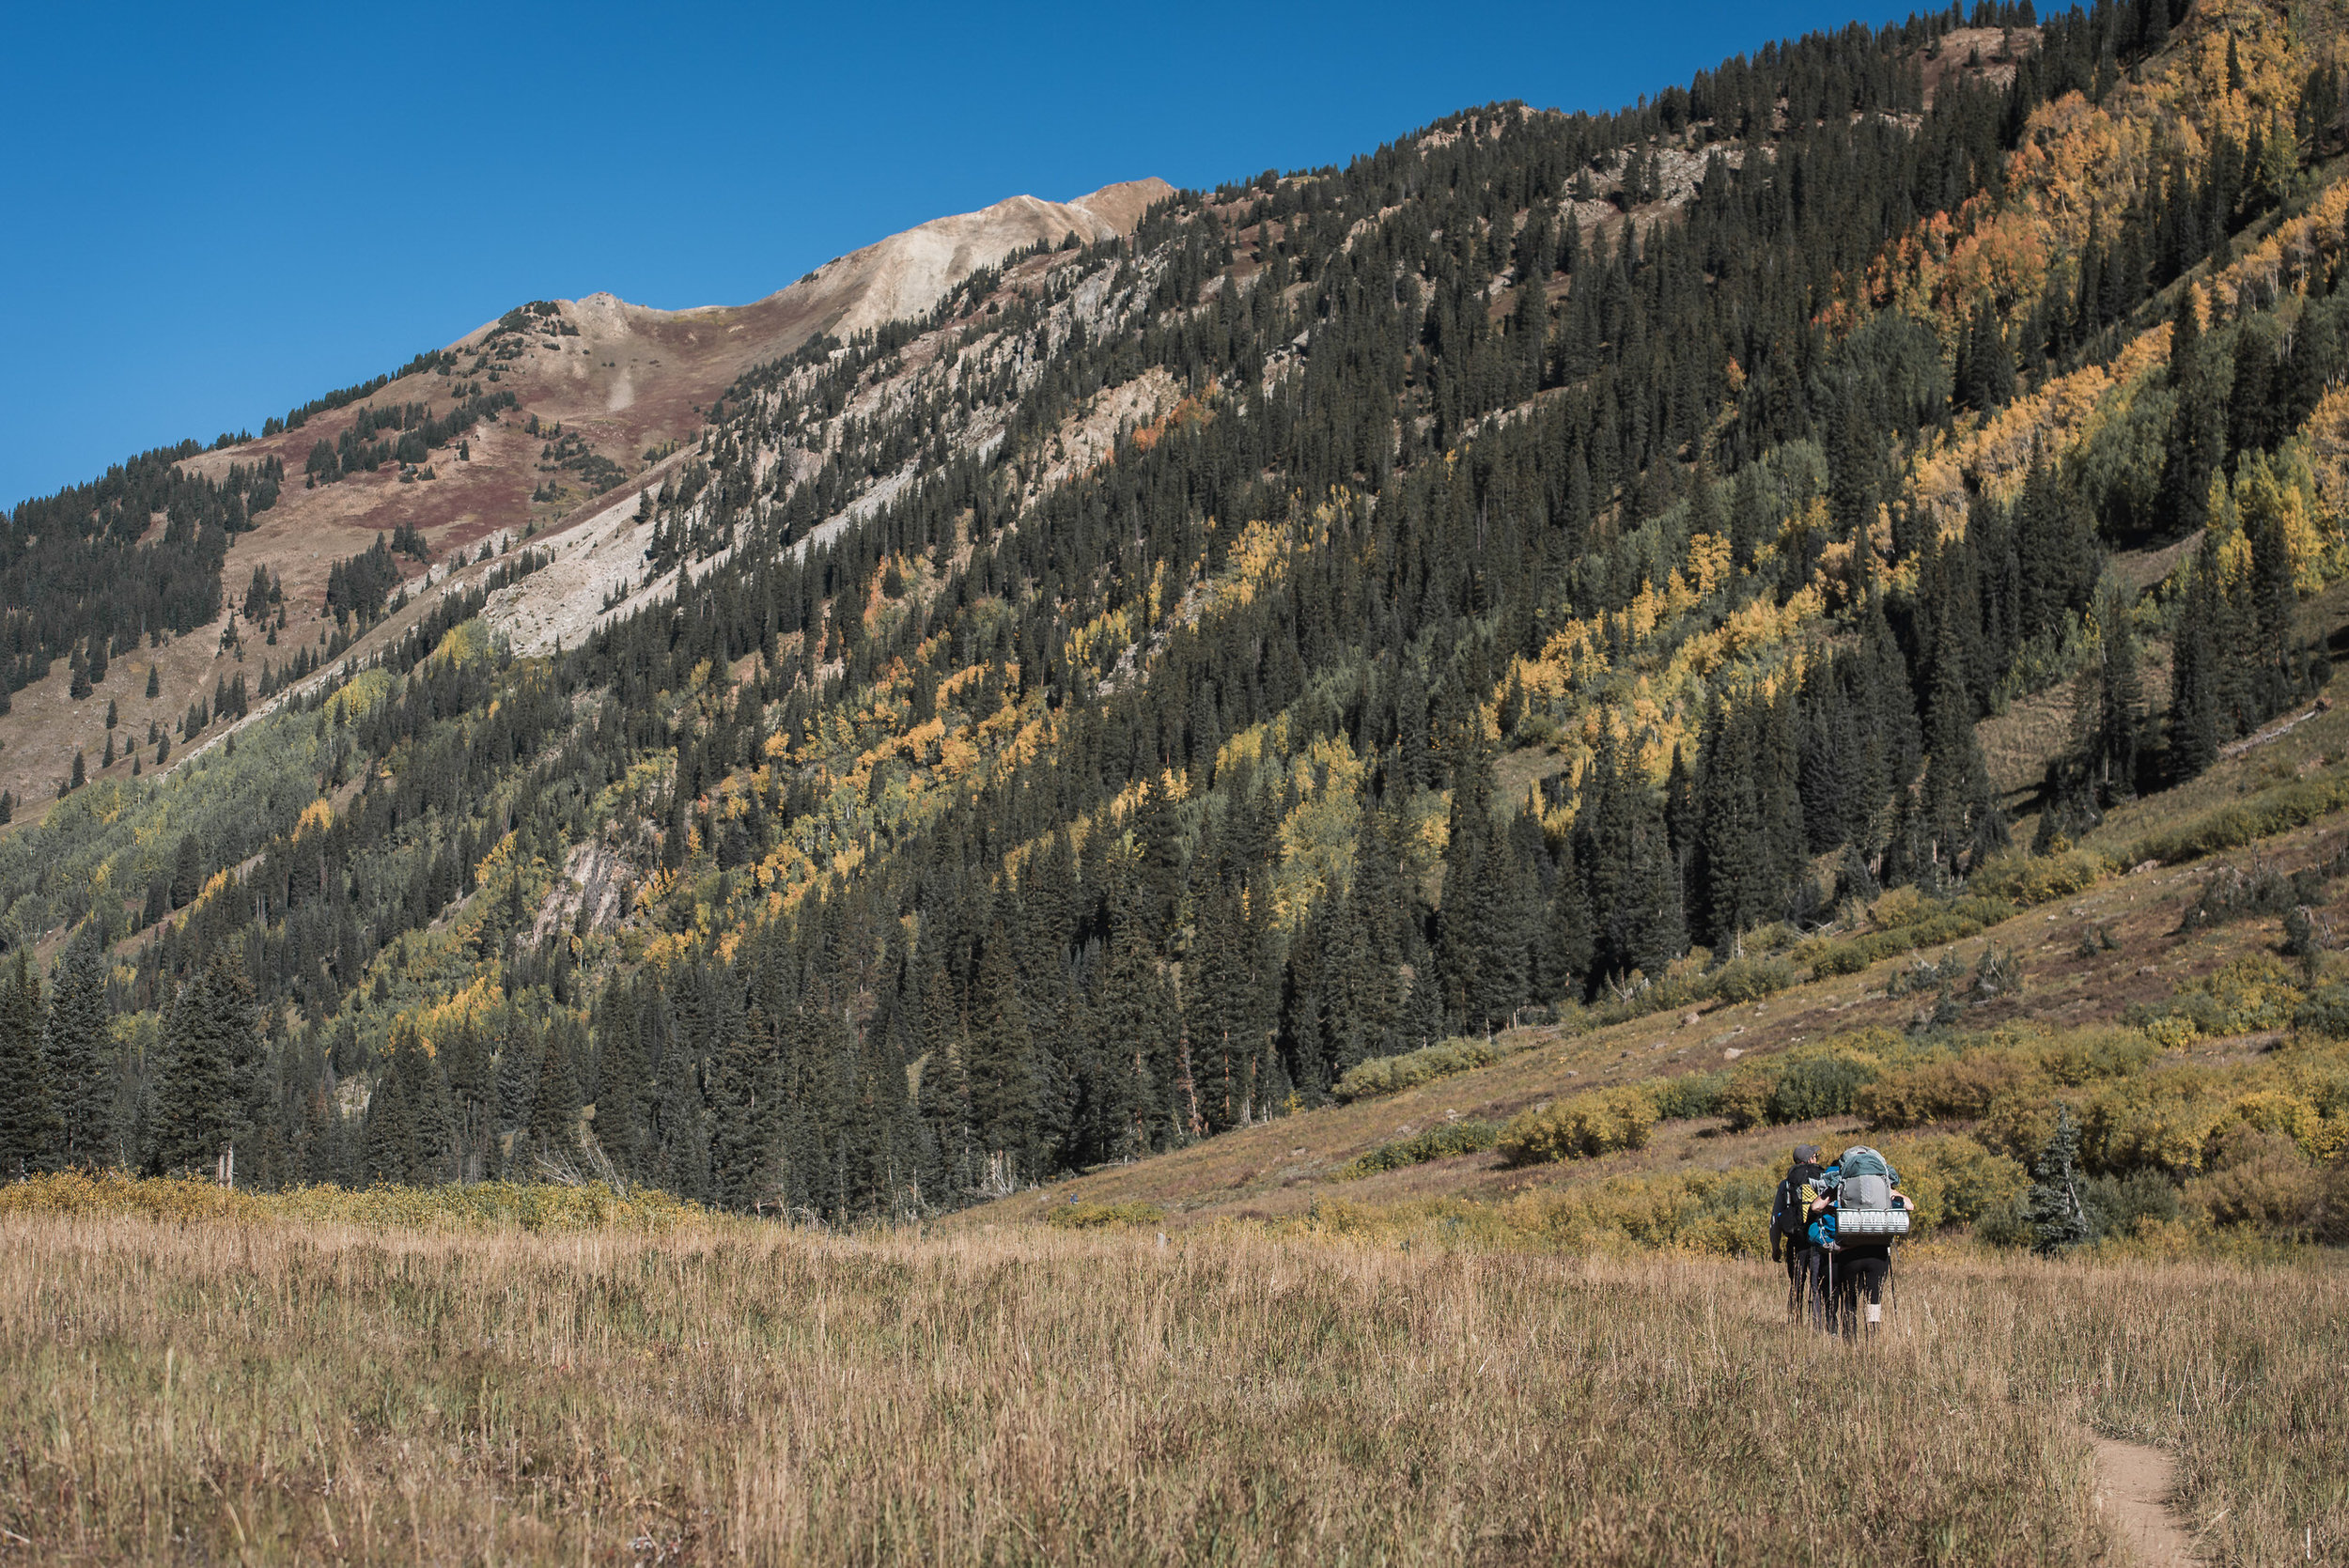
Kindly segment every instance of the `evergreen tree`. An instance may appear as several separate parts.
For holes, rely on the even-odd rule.
[[[2189,287],[2181,294],[2172,330],[2170,380],[2176,395],[2157,505],[2157,522],[2168,537],[2183,536],[2208,522],[2210,483],[2224,458],[2223,403],[2217,394],[2202,340],[2199,289]]]
[[[1364,1059],[1408,1051],[1404,1023],[1405,991],[1402,976],[1407,901],[1400,861],[1380,813],[1366,805],[1358,815],[1353,849],[1353,874],[1346,890],[1342,914],[1334,921],[1329,973],[1330,1007],[1343,1025],[1333,1070],[1339,1074]],[[1272,999],[1259,981],[1252,993],[1254,1027],[1269,1029]]]
[[[2016,380],[2014,359],[1990,302],[1985,299],[1976,307],[1961,347],[1955,377],[1958,400],[1968,407],[1986,412],[2012,399]]]
[[[414,1180],[419,1161],[414,1113],[407,1099],[407,1078],[388,1065],[373,1085],[366,1106],[362,1159],[363,1178],[371,1184],[406,1185]]]
[[[1222,1131],[1262,1117],[1268,1105],[1270,1058],[1266,1048],[1271,1015],[1262,980],[1266,966],[1240,899],[1220,884],[1203,899],[1199,915],[1195,962],[1184,995],[1184,1032],[1191,1047],[1207,1131]],[[1352,916],[1350,897],[1346,920],[1348,954],[1341,1015],[1360,1022],[1350,1043],[1358,1052],[1377,1024],[1377,1015],[1392,1013],[1366,932]],[[1356,878],[1365,877],[1358,835]]]
[[[596,1061],[594,1136],[609,1158],[625,1173],[637,1173],[647,1152],[647,1118],[652,1087],[631,992],[616,986],[607,993],[597,1036],[600,1043]]]
[[[961,1201],[976,1190],[983,1166],[972,1121],[960,1013],[946,969],[932,939],[924,939],[915,958],[921,1052],[917,1060],[916,1108],[926,1141],[922,1198],[934,1204]]]
[[[412,1023],[404,1019],[395,1026],[389,1067],[391,1076],[397,1078],[411,1126],[403,1181],[416,1186],[461,1180],[457,1111],[439,1055],[428,1049]]]
[[[2049,1256],[2088,1241],[2091,1228],[2080,1194],[2077,1169],[2079,1133],[2068,1103],[2059,1100],[2057,1127],[2033,1164],[2033,1181],[2026,1196],[2024,1216],[2033,1234],[2033,1250]]]
[[[0,1181],[52,1169],[60,1157],[65,1136],[40,1048],[42,1012],[39,981],[25,949],[20,947],[0,980]]]
[[[1038,1088],[1034,1047],[1018,981],[1009,935],[1000,919],[989,927],[982,951],[971,1021],[971,1056],[965,1065],[973,1124],[984,1155],[999,1181],[1036,1175],[1043,1111]],[[1102,1045],[1110,1063],[1097,1072],[1097,1093],[1104,1093],[1103,1124],[1131,1127],[1135,1109],[1126,1097],[1132,1079],[1122,1066],[1131,1041]]]
[[[1574,834],[1576,852],[1582,863],[1594,921],[1593,972],[1610,982],[1626,982],[1634,971],[1655,981],[1688,947],[1679,880],[1657,791],[1627,758],[1610,723],[1587,775]]]
[[[1728,957],[1739,933],[1762,922],[1774,901],[1756,775],[1759,750],[1751,724],[1732,711],[1717,693],[1708,706],[1701,736],[1694,854],[1690,878],[1699,927],[1719,956]]]
[[[2226,600],[2219,584],[2218,540],[2206,534],[2186,594],[2174,643],[2167,737],[2169,769],[2173,782],[2197,777],[2217,762],[2221,743],[2221,660],[2230,644]]]
[[[110,1153],[109,1125],[117,1087],[111,1071],[113,1049],[106,989],[107,962],[102,936],[87,925],[69,942],[54,970],[54,992],[42,1040],[42,1053],[62,1131],[59,1153],[68,1163],[90,1170],[108,1163]]]
[[[164,1058],[156,1094],[153,1163],[160,1172],[211,1174],[228,1146],[240,1114],[237,1072],[247,1047],[240,1036],[251,1032],[251,984],[234,955],[223,949],[179,988],[167,1022]]]
[[[1750,463],[1738,472],[1734,485],[1730,515],[1730,535],[1733,565],[1742,570],[1751,567],[1758,551],[1773,537],[1778,526],[1763,469],[1759,463]]]
[[[712,1194],[706,1108],[700,1082],[699,1067],[692,1050],[680,1040],[671,1040],[656,1069],[657,1091],[652,1132],[654,1154],[649,1179],[656,1185],[691,1201],[710,1202]]]
[[[763,1013],[754,1007],[722,1045],[712,1063],[710,1162],[712,1182],[719,1203],[730,1208],[747,1211],[773,1194],[781,1120],[775,1079],[776,1055]]]
[[[1486,995],[1482,970],[1498,957],[1486,947],[1493,929],[1499,891],[1488,884],[1492,866],[1488,769],[1481,753],[1464,761],[1455,779],[1449,816],[1437,951],[1439,983],[1442,988],[1447,1015],[1462,1029],[1489,1023],[1478,1011]]]
[[[1975,732],[1974,700],[1962,684],[1956,633],[1945,626],[1934,664],[1927,724],[1927,755],[1919,806],[1929,862],[1950,875],[1962,876],[2008,841],[2006,818],[1992,788]]]
[[[1551,894],[1543,934],[1545,963],[1542,972],[1543,993],[1555,999],[1573,1001],[1585,997],[1592,973],[1595,938],[1594,921],[1580,863],[1571,851],[1563,858]]]
[[[169,887],[169,903],[173,909],[183,908],[194,900],[203,887],[202,851],[195,835],[192,832],[181,836],[177,848]]]
[[[583,1102],[569,1032],[558,1021],[546,1033],[539,1058],[539,1073],[526,1130],[531,1149],[536,1157],[562,1162],[574,1161],[578,1154],[580,1119]]]
[[[2107,592],[2098,608],[2100,644],[2095,763],[2096,779],[2107,803],[2128,799],[2136,794],[2144,720],[2144,702],[2140,660],[2130,607],[2125,595],[2116,588]]]
[[[437,1054],[446,1080],[456,1167],[459,1182],[493,1179],[498,1166],[493,1141],[497,1091],[494,1061],[487,1038],[470,1018],[460,1018]]]
[[[2014,536],[2016,566],[2015,635],[2019,641],[2060,637],[2068,616],[2086,609],[2102,565],[2091,518],[2079,498],[2040,454],[2035,454],[2026,474]]]
[[[2280,486],[2263,454],[2248,453],[2241,458],[2235,479],[2242,527],[2249,547],[2250,569],[2245,586],[2248,613],[2244,616],[2246,673],[2252,706],[2246,724],[2256,724],[2289,706],[2300,693],[2295,621],[2297,601],[2295,564],[2285,526],[2287,504]]]

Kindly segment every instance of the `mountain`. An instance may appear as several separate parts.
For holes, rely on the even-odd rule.
[[[0,757],[28,810],[0,844],[0,925],[70,979],[105,973],[110,1044],[53,1084],[23,1077],[11,1126],[72,1099],[106,1157],[169,1170],[234,1141],[257,1180],[435,1180],[591,1169],[724,1204],[848,1216],[936,1210],[1322,1106],[1347,1072],[1455,1033],[1661,1007],[1907,888],[1937,908],[2070,844],[2127,800],[2189,780],[2329,674],[2299,612],[2342,572],[2340,25],[2333,11],[2136,0],[2053,17],[1990,4],[1774,45],[1609,116],[1488,104],[1335,167],[1181,193],[1149,182],[924,225],[739,310],[653,313],[606,299],[526,304],[384,381],[334,395],[214,451],[166,451],[11,516],[0,583],[14,711],[0,720]],[[119,700],[139,773],[87,755]]]
[[[225,441],[207,452],[168,454],[179,473],[215,482],[274,465],[301,478],[319,443],[380,442],[381,461],[322,487],[280,486],[274,505],[250,513],[251,528],[234,532],[221,596],[166,643],[132,648],[151,624],[113,629],[136,684],[156,665],[160,692],[119,694],[142,740],[150,716],[168,725],[238,673],[259,684],[259,663],[286,663],[275,640],[224,657],[223,632],[257,642],[237,615],[256,567],[282,585],[282,601],[308,611],[303,643],[317,642],[328,574],[334,563],[364,551],[378,534],[414,532],[406,574],[488,539],[565,530],[591,511],[595,497],[639,474],[666,473],[660,457],[698,435],[705,411],[739,375],[826,334],[848,334],[927,311],[951,287],[1014,253],[1076,237],[1092,243],[1129,231],[1148,203],[1172,193],[1162,180],[1147,179],[1111,186],[1064,205],[1020,195],[976,212],[937,219],[832,261],[780,291],[745,306],[664,311],[629,304],[609,294],[526,303],[389,376],[271,421],[261,440]],[[70,669],[15,684],[10,713],[0,715],[0,784],[23,803],[48,799],[80,750],[94,768],[103,753],[103,709],[70,697]],[[503,407],[443,440],[421,441],[424,421],[494,401]],[[409,462],[396,454],[401,434],[419,437]],[[532,427],[562,431],[542,441]]]

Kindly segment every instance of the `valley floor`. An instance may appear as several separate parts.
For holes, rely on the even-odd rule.
[[[2215,1561],[2337,1556],[2349,1533],[2339,1376],[2349,1360],[2349,1271],[2321,1264],[2064,1263],[1928,1251],[1904,1263],[1883,1331],[1854,1345],[1787,1326],[1779,1272],[1765,1264],[1451,1252],[1221,1226],[1180,1234],[1008,1231],[830,1238],[752,1222],[682,1218],[660,1232],[426,1229],[257,1216],[187,1220],[19,1211],[0,1219],[1,1560],[34,1561],[718,1561],[2036,1563],[2121,1561],[2125,1480],[2099,1472],[2099,1436],[2175,1456],[2173,1520]]]

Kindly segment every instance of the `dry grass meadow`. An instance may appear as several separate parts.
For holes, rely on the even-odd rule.
[[[848,1238],[687,1218],[660,1229],[428,1228],[253,1214],[190,1218],[22,1211],[0,1216],[0,1560],[51,1562],[1580,1562],[2029,1563],[2115,1560],[2096,1499],[2091,1429],[2160,1447],[2178,1458],[2178,1514],[2214,1562],[2337,1556],[2349,1537],[2349,1273],[2327,1264],[2038,1263],[1956,1254],[1906,1262],[1884,1332],[1854,1346],[1789,1330],[1775,1270],[1729,1261],[1573,1259],[1382,1245],[1234,1225],[1182,1234],[1028,1228]]]

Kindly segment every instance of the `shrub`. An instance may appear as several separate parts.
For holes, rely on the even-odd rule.
[[[1657,1116],[1661,1120],[1687,1119],[1719,1114],[1722,1091],[1732,1079],[1728,1072],[1688,1074],[1660,1081],[1653,1089]]]
[[[2271,1075],[2266,1082],[2246,1081],[2243,1072],[2184,1066],[2111,1084],[2091,1101],[2083,1122],[2085,1163],[2092,1169],[2112,1173],[2148,1166],[2184,1176],[2213,1168],[2223,1159],[2227,1140],[2240,1130],[2285,1138],[2301,1150],[2329,1148],[2328,1125],[2309,1096],[2278,1087]]]
[[[2236,920],[2285,913],[2322,899],[2324,876],[2312,867],[2286,877],[2277,866],[2261,856],[2247,868],[2225,863],[2215,868],[2204,877],[2200,894],[2180,922],[2181,932],[2212,928]]]
[[[2038,1064],[2056,1083],[2077,1087],[2094,1080],[2133,1076],[2149,1066],[2156,1054],[2155,1047],[2139,1032],[2104,1028],[2062,1036],[2040,1046],[2037,1052]]]
[[[1973,1137],[1986,1147],[2026,1162],[2035,1157],[2053,1135],[2057,1121],[2054,1105],[2042,1087],[2031,1085],[1996,1094],[1973,1130]]]
[[[2220,1036],[2293,1028],[2305,1001],[2292,970],[2270,955],[2253,955],[2229,963],[2210,976],[2182,986],[2168,1003],[2130,1010],[2129,1020],[2164,1046],[2183,1044],[2197,1036]]]
[[[1596,1157],[1612,1152],[1644,1147],[1657,1115],[1655,1098],[1642,1089],[1624,1086],[1588,1092],[1520,1112],[1501,1132],[1498,1146],[1510,1164],[1521,1165]]]
[[[1859,972],[1866,969],[1875,959],[1859,941],[1843,941],[1822,944],[1812,953],[1811,959],[1814,980]]]
[[[1776,1124],[1846,1114],[1853,1110],[1858,1092],[1875,1078],[1880,1070],[1875,1063],[1840,1056],[1828,1056],[1792,1063],[1781,1070],[1766,1104],[1766,1119]]]
[[[2154,1171],[2137,1171],[2123,1176],[2093,1176],[2082,1185],[2082,1197],[2089,1213],[2093,1237],[2132,1236],[2144,1222],[2165,1223],[2178,1219],[2181,1209],[2179,1190],[2167,1177]]]
[[[614,1229],[658,1233],[707,1213],[659,1189],[643,1188],[623,1193],[597,1182],[579,1186],[498,1182],[422,1187],[379,1186],[363,1189],[310,1186],[274,1194],[225,1189],[203,1178],[140,1178],[111,1170],[92,1175],[70,1171],[0,1186],[0,1212],[146,1216],[158,1220],[293,1219],[364,1226],[473,1230],[512,1227],[533,1232]]]
[[[2349,986],[2333,983],[2319,986],[2302,998],[2295,1011],[2294,1026],[2302,1032],[2340,1040],[2349,1039]]]
[[[1919,1234],[1926,1234],[1945,1224],[1972,1224],[2002,1206],[2018,1203],[2029,1184],[2029,1176],[2020,1161],[1991,1150],[1972,1139],[1956,1134],[1903,1139],[1888,1143],[1882,1151],[1902,1178],[1902,1188],[1917,1205],[1913,1222]]]
[[[1481,1152],[1494,1147],[1500,1130],[1490,1122],[1470,1118],[1434,1126],[1404,1140],[1388,1142],[1356,1158],[1335,1173],[1341,1179],[1356,1179],[1444,1157]]]
[[[1796,985],[1800,977],[1794,964],[1782,957],[1772,956],[1758,958],[1740,958],[1722,965],[1710,979],[1709,988],[1714,998],[1732,1004],[1753,1002]]]
[[[2341,1183],[2311,1165],[2296,1146],[2283,1135],[2240,1125],[2222,1140],[2211,1173],[2187,1184],[2185,1200],[2214,1224],[2246,1227],[2294,1237],[2315,1238],[2340,1234],[2342,1229]]]
[[[1624,1244],[1712,1256],[1756,1257],[1767,1251],[1766,1218],[1780,1171],[1746,1166],[1727,1173],[1680,1169],[1666,1172],[1628,1174],[1575,1184],[1560,1191],[1523,1194],[1500,1211],[1514,1226],[1556,1250],[1582,1252]]]
[[[1775,1084],[1774,1076],[1750,1069],[1733,1074],[1715,1095],[1715,1113],[1725,1119],[1731,1130],[1743,1131],[1763,1124]]]
[[[2041,856],[2007,856],[1983,866],[1969,878],[1970,892],[2008,901],[2019,907],[2029,907],[2077,894],[2094,885],[2108,869],[2102,855],[2077,848],[2056,854]]]
[[[2242,846],[2303,825],[2349,805],[2349,775],[2329,775],[2280,785],[2140,840],[2126,855],[2127,864],[2152,860],[2166,864],[2177,864]]]
[[[1887,986],[1887,995],[1893,998],[1936,992],[1945,986],[1967,979],[1968,967],[1964,959],[1953,951],[1945,954],[1940,961],[1919,957],[1904,968],[1894,972]]]
[[[1815,978],[1857,972],[1884,958],[1926,947],[1939,946],[1968,939],[2013,916],[2016,907],[2004,899],[1968,896],[1942,902],[1924,898],[1909,887],[1881,898],[1870,914],[1882,929],[1839,940],[1813,939],[1797,947],[1793,957],[1811,966]]]
[[[1509,1053],[1487,1039],[1455,1037],[1398,1056],[1366,1059],[1343,1074],[1331,1092],[1342,1103],[1392,1094],[1439,1079],[1490,1064]]]
[[[1047,1224],[1060,1228],[1083,1230],[1132,1225],[1152,1225],[1163,1220],[1166,1212],[1160,1205],[1140,1201],[1125,1201],[1113,1203],[1075,1202],[1053,1206],[1046,1216]]]
[[[2045,1079],[2033,1066],[2008,1050],[1971,1051],[1953,1060],[1932,1061],[1885,1073],[1857,1090],[1852,1108],[1880,1130],[1912,1127],[1947,1120],[1976,1119],[1984,1116],[2001,1094],[2044,1093]]]

